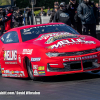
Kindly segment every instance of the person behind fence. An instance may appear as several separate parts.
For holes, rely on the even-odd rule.
[[[13,8],[11,8],[12,17],[12,21],[11,28],[14,28],[14,24],[15,20],[14,19],[14,14],[13,16],[14,12]]]
[[[50,6],[49,8],[48,6],[47,16],[50,16],[51,14]]]
[[[77,11],[78,4],[76,0],[70,0],[69,4],[67,5],[67,9],[72,13],[74,21],[74,26],[73,24],[74,27],[73,28],[79,32],[81,35],[82,33],[82,27],[81,20],[78,16]]]
[[[41,10],[39,14],[39,16],[46,16],[46,12],[42,10],[44,9],[42,7]]]
[[[14,13],[14,17],[15,21],[14,26],[17,27],[22,26],[23,15],[21,13],[19,9]]]
[[[53,12],[51,14],[49,22],[53,22],[54,21],[54,17],[55,13],[59,10],[59,7],[55,7]]]
[[[71,26],[72,22],[70,21],[73,20],[72,17],[71,12],[66,9],[66,5],[65,2],[61,2],[60,5],[60,9],[55,13],[54,18],[54,22],[61,22],[66,24],[70,26]]]
[[[100,17],[99,12],[99,7],[98,3],[95,4],[96,8],[97,16],[96,25],[99,25],[99,15]]]
[[[32,17],[32,13],[31,9],[27,9],[27,19],[28,25],[30,25],[31,17]]]
[[[81,4],[80,3],[77,10],[78,16],[81,20],[83,29],[83,35],[88,35],[89,29],[90,31],[90,35],[96,38],[97,38],[96,33],[96,16],[97,16],[95,12],[93,11],[95,11],[95,7],[92,7],[91,4],[90,0],[83,0]]]
[[[1,22],[5,23],[5,31],[7,31],[11,29],[12,27],[11,28],[12,22],[12,15],[11,8],[9,6],[7,9],[8,13],[5,17],[1,18],[0,21],[3,21]]]
[[[3,34],[4,30],[4,22],[1,20],[0,23],[0,36]],[[0,10],[0,19],[3,19],[1,18],[5,17],[5,12],[1,7]]]
[[[54,9],[52,10],[49,22],[53,22],[55,13],[58,11],[59,7],[59,3],[58,2],[54,2]]]

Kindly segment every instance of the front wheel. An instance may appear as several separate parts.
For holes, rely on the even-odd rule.
[[[35,80],[36,80],[36,77],[33,76],[33,72],[32,65],[29,59],[28,58],[26,62],[28,73],[28,74],[30,78],[30,79]]]

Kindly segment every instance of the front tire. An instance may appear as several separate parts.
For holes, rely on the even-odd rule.
[[[33,76],[33,70],[32,65],[29,59],[27,57],[26,63],[28,74],[30,79],[35,80],[36,80],[36,77]]]

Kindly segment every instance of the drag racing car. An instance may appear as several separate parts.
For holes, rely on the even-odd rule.
[[[38,77],[45,76],[50,76],[68,74],[85,72],[90,71],[99,71],[100,69],[100,41],[90,36],[85,35],[81,35],[76,31],[69,26],[66,25],[62,23],[47,23],[49,24],[44,24],[34,25],[24,26],[16,28],[11,29],[1,36],[0,41],[0,61],[1,67],[2,77],[20,77],[25,78],[29,77],[33,80],[34,80]]]

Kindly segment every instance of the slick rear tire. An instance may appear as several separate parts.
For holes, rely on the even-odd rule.
[[[35,81],[36,79],[37,78],[33,76],[33,72],[32,65],[29,59],[27,57],[26,64],[28,73],[29,77],[29,78]]]

